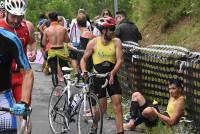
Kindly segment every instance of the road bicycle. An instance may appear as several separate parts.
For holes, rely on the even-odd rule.
[[[23,116],[23,118],[24,119],[17,121],[21,123],[18,124],[20,124],[17,131],[17,134],[24,134],[25,131],[29,130],[30,124],[30,117],[32,110],[32,108],[30,107],[25,109],[26,115]],[[1,107],[0,106],[0,111],[4,112],[8,112],[14,115],[15,115],[13,111],[13,108]],[[17,115],[15,116],[19,116],[21,115]],[[2,133],[1,130],[0,133]],[[3,112],[2,114],[4,114]]]
[[[90,91],[90,87],[93,82],[94,77],[106,78],[104,85],[103,83],[102,87],[104,88],[107,86],[108,80],[107,81],[108,74],[89,74],[88,81],[83,83],[77,83],[78,79],[74,80],[73,81],[70,77],[70,73],[72,70],[72,68],[64,67],[62,69],[65,73],[64,77],[67,81],[67,85],[65,87],[60,85],[56,86],[53,90],[50,96],[49,105],[48,116],[49,114],[49,121],[52,132],[56,134],[65,133],[69,133],[88,134],[91,128],[95,126],[97,128],[97,134],[102,134],[103,124],[103,114],[101,110],[98,98],[95,94]],[[75,86],[80,89],[79,93],[72,95],[71,90],[72,86]],[[72,128],[75,129],[76,131],[77,132],[72,132]],[[73,128],[74,127],[74,122],[77,127],[77,128]]]

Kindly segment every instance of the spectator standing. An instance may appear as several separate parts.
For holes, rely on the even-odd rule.
[[[77,23],[81,33],[80,38],[80,44],[78,48],[78,49],[85,50],[89,41],[94,37],[91,31],[89,31],[86,24],[87,24],[87,17],[85,16],[78,16],[77,19]],[[91,56],[88,60],[87,65],[87,70],[90,71],[91,71],[92,67],[92,60]],[[78,53],[77,57],[78,61],[79,63],[83,55],[82,53]]]
[[[111,11],[108,9],[103,9],[100,16],[96,16],[94,19],[94,26],[96,22],[95,21],[101,17],[112,17]],[[98,28],[94,27],[93,32],[94,36],[96,36],[96,37],[101,35],[100,30],[99,32]]]
[[[66,20],[64,16],[58,16],[58,23],[62,26],[67,29],[67,24]]]
[[[119,25],[117,25],[115,33],[116,37],[120,38],[120,39],[122,42],[127,41],[132,41],[138,43],[138,41],[142,39],[142,36],[137,27],[133,22],[131,22],[127,19],[127,15],[126,15],[125,11],[121,10],[117,12],[116,13],[116,23]]]
[[[42,45],[43,33],[46,28],[50,26],[50,21],[49,21],[47,16],[43,14],[42,13],[39,17],[39,21],[37,27],[40,33],[40,42],[41,50],[44,60],[43,64],[42,65],[41,71],[45,73],[45,74],[49,74],[49,72],[48,65],[46,61],[47,61],[48,54],[48,50],[50,46],[48,45],[45,46],[45,47]]]
[[[115,17],[117,25],[115,32],[115,36],[119,38],[122,42],[123,43],[128,41],[133,42],[139,43],[137,42],[142,39],[142,36],[137,27],[134,23],[129,21],[127,18],[125,11],[121,10],[117,12],[116,13],[116,17]],[[130,57],[133,56],[129,53],[125,53],[124,55],[124,59],[126,62],[125,66],[126,70],[130,70],[127,72],[130,72],[132,67],[130,63],[131,59]],[[132,88],[133,80],[133,79],[130,73],[127,73],[127,77],[128,85],[129,88]],[[136,77],[134,83],[138,83],[140,80],[139,76],[137,79]],[[139,72],[142,70],[138,69],[136,70]]]
[[[101,17],[113,17],[113,16],[110,10],[106,8],[107,9],[103,9],[101,13]]]
[[[72,42],[73,47],[78,48],[80,43],[80,40],[81,32],[78,26],[77,21],[77,17],[80,16],[85,16],[86,18],[86,11],[84,9],[80,9],[79,8],[78,13],[76,18],[72,20],[70,27],[70,31],[69,36],[71,44]],[[77,68],[78,68],[77,59],[77,52],[73,50],[72,49],[69,55],[70,59],[71,57],[71,62],[72,66],[76,73],[78,71]],[[92,31],[91,28],[91,24],[87,21],[86,27],[91,31]]]

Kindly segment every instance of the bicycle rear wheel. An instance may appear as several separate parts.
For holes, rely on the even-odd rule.
[[[83,100],[79,108],[78,113],[78,120],[77,124],[78,134],[89,134],[92,128],[97,128],[97,133],[95,134],[102,134],[103,124],[103,114],[100,107],[99,101],[96,95],[92,93],[89,93],[86,98],[87,98],[85,107],[84,105],[84,101]]]
[[[59,134],[63,132],[67,131],[68,127],[68,121],[65,115],[67,109],[66,106],[68,106],[68,99],[67,92],[66,92],[62,94],[64,87],[60,85],[57,85],[53,90],[50,96],[48,112],[49,121],[51,130],[56,134]]]

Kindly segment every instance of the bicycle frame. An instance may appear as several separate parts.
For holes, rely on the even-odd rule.
[[[89,80],[89,84],[87,84],[85,83],[81,88],[81,93],[83,97],[81,97],[81,100],[83,98],[83,107],[85,113],[87,110],[86,108],[87,98],[86,98],[88,93],[90,93],[90,89],[89,88],[92,83],[91,82],[92,77],[96,76],[100,78],[105,78],[109,75],[107,73],[105,74],[89,74],[89,78],[90,76]],[[102,86],[102,88],[105,88],[107,86],[108,82],[107,78],[105,82]]]
[[[65,74],[64,76],[64,80],[65,78],[67,80],[67,84],[66,87],[65,87],[63,92],[62,93],[62,94],[66,92],[67,91],[68,95],[67,93],[68,98],[67,102],[68,100],[68,104],[69,104],[69,100],[71,96],[71,89],[70,88],[71,84],[71,80],[70,76],[71,78],[70,72],[69,74]]]
[[[75,121],[74,116],[78,114],[79,112],[79,108],[81,108],[85,113],[89,108],[92,115],[91,116],[95,121],[95,116],[93,112],[92,104],[91,100],[92,100],[95,94],[92,93],[90,96],[90,92],[89,88],[91,83],[92,83],[91,81],[88,83],[84,83],[83,85],[79,84],[77,84],[79,76],[77,79],[73,81],[71,78],[70,72],[72,71],[72,68],[65,67],[61,69],[64,71],[64,79],[66,80],[67,84],[66,86],[60,88],[60,93],[55,102],[53,106],[51,107],[53,111],[64,119],[63,121],[64,129],[61,131],[69,131],[70,129],[70,122],[71,122]],[[71,100],[74,99],[72,96],[71,86],[75,86],[74,85],[78,88],[82,89],[81,90],[78,94],[80,95],[80,97],[77,101],[73,102],[75,100]],[[63,96],[65,101],[63,106],[59,108],[59,103]],[[51,123],[51,119],[55,120],[54,119],[54,115],[53,117],[50,117],[50,125]],[[96,76],[96,74],[92,74],[90,77]],[[51,126],[54,132],[55,129]],[[98,102],[98,99],[96,95],[96,99]],[[72,106],[72,101],[73,103],[73,105]],[[105,78],[105,73],[104,76]],[[57,90],[56,88],[55,91]],[[59,87],[58,88],[59,90]],[[52,93],[53,95],[53,92]]]
[[[67,103],[67,107],[69,107],[70,101],[71,95],[72,97],[71,90],[70,86],[73,86],[77,84],[78,78],[76,78],[76,80],[72,83],[70,71],[71,73],[72,69],[73,68],[63,67],[62,70],[67,72],[66,73],[64,76],[64,78],[67,82],[67,85],[65,86],[63,91],[62,91],[61,95],[55,104],[53,108],[55,108],[58,103],[62,97],[62,95],[66,93],[67,91],[67,99],[68,97]],[[67,114],[71,117],[72,117],[69,113]]]

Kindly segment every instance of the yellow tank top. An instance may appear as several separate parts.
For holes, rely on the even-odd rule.
[[[170,117],[173,115],[177,101],[180,99],[184,99],[183,95],[182,97],[181,95],[178,99],[170,98],[170,99],[168,103],[166,112],[168,113]]]
[[[101,41],[101,37],[97,37],[97,41],[95,51],[92,56],[93,62],[94,65],[102,63],[105,61],[111,62],[111,63],[115,64],[116,62],[116,53],[115,46],[112,40],[111,42],[110,40],[109,44],[105,45],[103,45]]]

